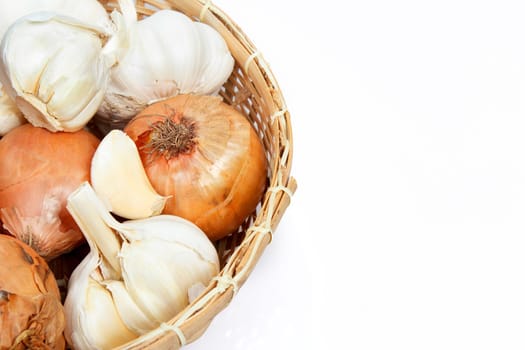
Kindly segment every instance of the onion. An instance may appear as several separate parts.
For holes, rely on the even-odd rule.
[[[263,146],[254,129],[244,115],[222,101],[220,97],[189,95],[178,96],[150,105],[129,122],[124,131],[135,141],[147,174],[155,190],[163,196],[171,196],[166,203],[164,213],[179,216],[191,221],[203,230],[211,240],[217,240],[235,231],[255,209],[262,195],[266,181],[267,165]]]
[[[84,241],[83,235],[66,208],[66,197],[82,183],[89,180],[91,159],[99,142],[98,138],[87,131],[82,130],[74,133],[64,132],[53,133],[30,124],[26,124],[14,129],[0,140],[0,217],[5,229],[14,236],[26,243],[47,260],[49,260],[78,246]]]
[[[44,259],[28,246],[22,242],[8,235],[0,234],[0,349],[65,349],[65,343],[63,333],[65,326],[65,317],[56,280]]]

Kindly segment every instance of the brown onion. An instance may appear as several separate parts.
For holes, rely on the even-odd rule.
[[[178,96],[153,104],[140,113],[126,126],[125,131],[135,142],[139,150],[147,174],[155,190],[163,196],[170,196],[163,213],[176,215],[192,221],[204,231],[210,239],[217,240],[235,231],[255,209],[262,195],[266,181],[267,165],[263,145],[252,126],[244,115],[225,103],[218,97],[190,95],[178,95]]]
[[[0,234],[0,349],[11,349],[15,350],[30,349],[65,349],[65,343],[63,335],[65,324],[64,311],[60,299],[59,290],[55,279],[45,260],[26,244],[8,235]]]
[[[65,207],[67,196],[82,183],[89,180],[91,159],[99,142],[98,138],[89,132],[83,130],[75,132],[58,132],[54,133],[30,124],[26,124],[11,131],[0,140],[0,218],[7,231],[29,245],[39,254],[48,260],[72,249],[84,242],[82,233]]]

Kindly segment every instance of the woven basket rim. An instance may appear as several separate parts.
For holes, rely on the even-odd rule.
[[[269,66],[262,54],[234,21],[218,7],[208,0],[135,0],[138,16],[147,16],[161,9],[171,9],[182,12],[195,20],[208,24],[218,31],[226,41],[239,70],[249,84],[250,93],[264,101],[265,118],[268,122],[269,128],[267,132],[271,133],[271,148],[275,151],[270,157],[268,186],[252,223],[247,229],[243,239],[233,252],[217,277],[213,279],[201,295],[176,316],[156,329],[115,349],[177,349],[198,339],[205,331],[216,315],[228,305],[238,290],[246,281],[272,237],[297,187],[296,181],[291,175],[293,148],[292,131],[290,117],[283,95]],[[110,11],[117,7],[116,0],[98,0]]]

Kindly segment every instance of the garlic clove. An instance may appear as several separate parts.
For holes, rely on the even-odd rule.
[[[90,253],[75,270],[70,278],[68,293],[64,306],[66,313],[66,322],[65,334],[68,344],[73,345],[78,349],[109,349],[136,338],[137,334],[128,329],[121,319],[111,294],[96,278],[101,278],[95,273],[98,262],[98,254]],[[82,304],[81,308],[76,306]]]
[[[122,281],[112,281],[103,282],[106,287],[111,293],[116,307],[123,321],[128,329],[137,334],[143,334],[148,332],[158,326],[158,322],[152,321],[137,305],[129,293]]]
[[[119,345],[136,338],[138,335],[130,331],[122,321],[110,292],[96,281],[92,279],[87,279],[89,280],[85,306],[82,325],[83,331],[83,335],[88,339],[88,343],[95,345],[96,348],[105,349],[113,348]]]
[[[91,182],[96,193],[112,212],[127,219],[136,219],[148,217],[162,213],[167,198],[160,195],[154,190],[146,174],[135,144],[123,131],[115,129],[111,131],[103,138],[96,151],[92,160],[91,173]]]
[[[196,252],[178,244],[151,239],[146,241],[137,241],[132,244],[123,246],[121,253],[123,278],[131,296],[144,312],[159,323],[165,322],[182,310],[189,303],[187,291],[197,281],[207,284],[218,272],[210,268],[210,264],[202,260]],[[155,266],[155,269],[144,269],[144,266]],[[158,260],[157,256],[163,256],[162,260]]]
[[[52,131],[75,131],[81,129],[94,115],[103,98],[109,79],[109,68],[117,62],[102,55],[103,45],[110,35],[106,29],[97,27],[72,18],[49,12],[36,12],[18,19],[7,31],[0,47],[0,81],[5,87],[6,91],[15,102],[30,123],[36,126],[44,127]]]

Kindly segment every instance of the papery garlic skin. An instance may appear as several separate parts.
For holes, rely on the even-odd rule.
[[[69,197],[68,208],[85,235],[91,250],[88,255],[72,274],[64,307],[68,323],[65,334],[69,344],[77,350],[98,348],[103,349],[115,347],[158,327],[172,318],[188,304],[188,292],[195,284],[206,285],[219,273],[219,260],[214,245],[199,228],[187,220],[169,215],[163,215],[120,223],[111,216],[89,183],[85,183]],[[106,322],[112,323],[106,327],[100,325]],[[102,312],[103,308],[108,309],[108,314]]]
[[[105,97],[98,111],[100,116],[114,120],[128,120],[150,104],[183,93],[206,94],[217,94],[220,88],[230,75],[233,69],[234,61],[224,40],[213,28],[205,24],[193,21],[182,13],[171,10],[161,10],[129,27],[129,49],[118,64],[111,71],[111,77]]]
[[[95,113],[103,98],[108,81],[109,69],[115,62],[102,54],[102,50],[109,33],[102,29],[77,20],[71,17],[62,16],[51,12],[38,12],[23,17],[16,21],[5,34],[0,47],[0,81],[4,86],[7,93],[14,101],[29,122],[36,126],[44,127],[51,131],[77,131],[84,127]]]
[[[91,182],[96,193],[107,206],[108,210],[124,218],[131,219],[138,219],[160,214],[164,208],[167,198],[158,194],[153,188],[147,176],[135,144],[123,131],[115,129],[111,131],[103,138],[92,159],[91,172]]]
[[[17,107],[13,100],[3,91],[3,86],[2,88],[0,84],[0,136],[3,136],[13,129],[27,122],[20,110]]]

